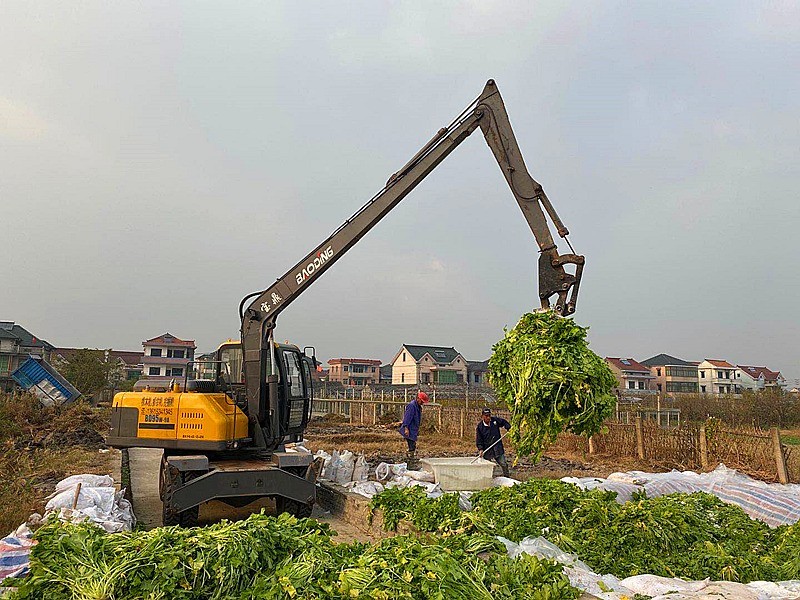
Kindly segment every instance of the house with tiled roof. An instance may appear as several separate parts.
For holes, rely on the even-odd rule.
[[[764,366],[759,366],[737,365],[736,370],[736,381],[738,386],[742,389],[752,390],[775,389],[786,389],[788,385],[785,379],[779,371],[773,371]]]
[[[719,359],[706,359],[697,364],[699,392],[702,393],[725,394],[738,393],[738,389],[736,383],[736,367],[727,361]]]
[[[660,392],[675,393],[698,393],[698,364],[661,353],[639,363],[648,367],[655,379],[656,390]]]
[[[166,333],[142,342],[144,354],[142,362],[144,369],[143,376],[147,378],[163,378],[184,377],[188,362],[193,361],[196,345],[194,340],[183,340],[169,333]]]
[[[329,373],[328,380],[332,382],[339,382],[346,386],[360,386],[373,385],[379,383],[381,360],[377,359],[361,358],[333,358],[328,360],[329,368]]]
[[[49,361],[53,346],[46,341],[34,335],[20,325],[12,321],[0,321],[0,391],[13,391],[17,385],[10,375],[31,356]]]
[[[605,357],[605,361],[614,373],[617,378],[618,384],[618,390],[623,391],[653,392],[656,390],[655,385],[655,376],[652,375],[650,368],[638,362],[632,358],[627,358]]]
[[[482,361],[467,361],[467,369],[468,371],[467,382],[472,385],[488,385],[488,367],[489,359]]]
[[[449,347],[403,344],[392,361],[392,385],[444,384],[466,383],[467,373],[467,362],[461,354],[453,347]]]

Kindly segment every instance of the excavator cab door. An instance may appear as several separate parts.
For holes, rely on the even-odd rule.
[[[244,410],[247,404],[246,400],[243,375],[243,355],[241,343],[237,341],[228,341],[219,346],[216,353],[215,378],[217,390],[226,393],[238,407]]]
[[[310,357],[304,353],[303,360],[303,373],[305,378],[306,378],[308,390],[308,404],[306,408],[306,423],[310,420],[313,409],[313,402],[314,396],[312,372],[316,371],[315,359],[314,355]]]
[[[312,396],[310,374],[304,357],[297,348],[280,346],[281,388],[283,398],[281,414],[281,433],[285,436],[292,438],[302,439],[302,435],[308,420],[308,414]]]

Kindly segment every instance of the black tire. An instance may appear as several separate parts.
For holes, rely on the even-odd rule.
[[[191,527],[195,527],[198,525],[199,517],[199,506],[178,513],[179,519],[179,526],[187,528]]]
[[[299,502],[295,500],[287,498],[278,495],[275,500],[276,502],[276,514],[287,513],[298,518],[308,518],[311,516],[313,509],[313,503],[308,504]]]
[[[165,453],[163,453],[161,459],[160,463],[159,478],[159,499],[163,502],[165,498],[165,491],[168,486],[168,464],[166,458],[167,458]]]
[[[286,512],[298,518],[309,518],[313,510],[313,502],[307,504],[291,499],[280,496],[276,496],[275,500],[276,504],[276,514],[280,514]],[[307,467],[286,467],[285,470],[299,477],[305,477]]]
[[[182,472],[167,463],[165,458],[162,458],[162,468],[160,480],[160,493],[162,496],[162,524],[165,526],[171,526],[178,525],[184,527],[193,527],[197,525],[199,517],[199,506],[194,507],[180,512],[173,507],[171,501],[173,493],[187,482],[197,475],[191,472]],[[162,481],[163,483],[163,495],[162,492]]]

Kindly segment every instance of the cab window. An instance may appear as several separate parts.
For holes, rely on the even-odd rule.
[[[298,354],[290,351],[284,351],[284,360],[286,367],[286,371],[289,387],[290,396],[299,398],[304,397],[303,390],[303,384],[300,364]]]
[[[309,391],[312,387],[312,381],[310,369],[309,364],[305,359],[302,362],[303,371]]]
[[[243,355],[241,346],[224,347],[220,353],[220,359],[224,365],[220,365],[221,375],[227,380],[229,376],[232,383],[243,383],[242,369],[243,363]]]

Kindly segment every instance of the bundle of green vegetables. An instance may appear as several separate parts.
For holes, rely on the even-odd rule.
[[[547,445],[553,442],[558,434],[565,430],[589,436],[599,432],[605,419],[610,416],[615,401],[610,392],[616,385],[616,378],[603,360],[589,349],[586,339],[587,328],[579,326],[570,318],[562,318],[552,311],[526,313],[512,330],[506,330],[504,338],[494,345],[488,368],[489,380],[501,401],[507,405],[512,415],[510,436],[518,455],[538,458]]]
[[[270,571],[287,558],[317,547],[329,545],[332,533],[327,525],[311,520],[298,520],[285,514],[275,518],[256,513],[245,521],[220,523],[211,527],[186,529],[174,527],[109,534],[91,523],[65,524],[51,518],[36,533],[37,544],[32,549],[29,576],[19,581],[19,590],[11,597],[15,600],[55,600],[152,599],[237,598],[248,589],[263,570]]]
[[[329,526],[310,520],[299,520],[284,514],[277,518],[258,513],[241,522],[223,522],[209,527],[185,529],[173,527],[108,535],[92,524],[73,524],[49,521],[35,533],[38,543],[32,550],[30,575],[11,584],[19,586],[12,600],[128,600],[205,599],[227,600],[286,599],[366,599],[427,598],[442,600],[451,598],[573,600],[580,594],[570,584],[559,564],[530,557],[511,560],[498,540],[480,535],[438,537],[397,536],[375,544],[335,544]]]
[[[267,598],[337,599],[353,598],[385,600],[398,598],[463,599],[500,599],[571,600],[578,597],[579,592],[571,586],[560,565],[530,556],[520,560],[509,558],[500,542],[479,536],[419,537],[411,535],[388,538],[375,545],[358,544],[333,546],[338,554],[331,554],[326,551],[302,555],[285,561],[273,573],[263,573],[248,594],[240,600],[253,600]]]
[[[713,495],[703,493],[679,494],[648,498],[642,494],[623,504],[616,502],[614,492],[581,489],[571,484],[545,479],[533,479],[509,488],[499,487],[476,492],[470,498],[473,510],[462,513],[452,501],[423,498],[412,488],[379,494],[372,501],[373,508],[383,511],[384,527],[390,527],[405,518],[420,531],[435,531],[443,535],[469,533],[488,536],[499,535],[515,541],[531,536],[542,536],[567,551],[575,554],[596,572],[612,574],[622,578],[645,573],[696,580],[707,578],[747,582],[757,580],[775,581],[800,578],[800,524],[770,529],[766,524],[750,518],[741,508],[724,503]],[[430,514],[437,514],[439,522],[429,519]]]

